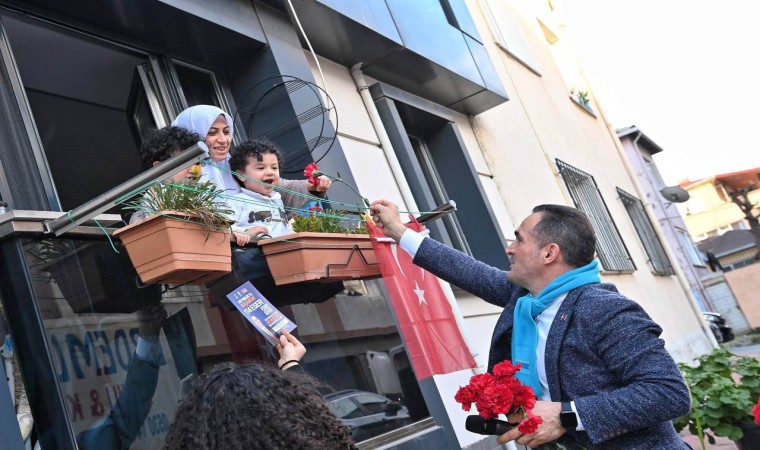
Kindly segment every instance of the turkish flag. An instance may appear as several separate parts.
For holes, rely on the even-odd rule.
[[[385,236],[379,228],[372,223],[367,224],[372,240],[376,258],[389,293],[414,371],[419,381],[435,374],[443,374],[474,367],[476,364],[460,332],[451,307],[436,277],[430,273],[413,264],[411,256],[405,251],[397,246],[396,242]],[[421,231],[425,228],[414,219],[405,226],[415,231]]]

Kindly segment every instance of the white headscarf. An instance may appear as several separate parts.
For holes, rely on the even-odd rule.
[[[204,140],[214,122],[215,122],[219,115],[223,115],[227,123],[231,136],[233,133],[233,117],[223,110],[215,106],[209,105],[196,105],[186,109],[179,114],[170,125],[183,128],[198,134]]]
[[[188,108],[181,112],[170,125],[183,128],[198,134],[205,141],[208,132],[219,115],[223,115],[229,127],[231,136],[233,132],[233,120],[231,116],[223,110],[215,106],[209,105],[197,105]],[[199,182],[211,181],[218,187],[230,194],[234,194],[240,191],[240,187],[230,172],[229,160],[230,156],[228,152],[226,160],[214,163],[226,170],[221,170],[213,165],[203,165],[202,172]]]

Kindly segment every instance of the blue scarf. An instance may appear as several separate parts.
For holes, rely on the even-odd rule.
[[[539,399],[543,394],[538,376],[536,356],[538,341],[538,334],[537,325],[534,319],[561,295],[575,288],[589,284],[600,283],[598,262],[594,260],[588,264],[565,273],[556,278],[539,293],[538,297],[529,294],[518,299],[515,307],[511,346],[512,354],[512,362],[521,364],[521,369],[515,376],[518,380],[532,388]]]

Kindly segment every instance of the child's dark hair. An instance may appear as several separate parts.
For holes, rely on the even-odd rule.
[[[140,149],[140,156],[143,167],[147,170],[152,167],[154,162],[162,162],[170,158],[175,153],[190,147],[203,139],[199,135],[180,127],[168,126],[157,130],[152,130],[148,132],[144,140]]]
[[[229,159],[230,168],[233,172],[236,171],[244,172],[250,158],[254,158],[258,161],[263,161],[263,154],[273,154],[277,159],[278,166],[282,166],[282,155],[278,147],[273,143],[266,139],[262,138],[260,139],[255,139],[251,141],[247,141],[233,147],[230,153],[230,161]],[[242,187],[243,183],[239,178],[234,177]]]

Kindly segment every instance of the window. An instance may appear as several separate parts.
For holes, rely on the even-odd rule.
[[[633,272],[636,268],[614,222],[611,217],[594,179],[591,175],[557,159],[556,162],[576,207],[587,214],[595,230],[597,237],[596,251],[604,269],[608,271]]]
[[[143,70],[148,59],[146,53],[116,45],[58,27],[45,25],[10,13],[2,13],[2,23],[8,38],[39,137],[62,210],[72,209],[128,179],[142,171],[138,151],[141,131],[148,127],[154,128],[160,123],[153,113],[156,105],[149,74]]]
[[[616,189],[628,213],[649,258],[653,273],[657,275],[667,276],[674,275],[673,269],[667,257],[665,250],[662,245],[646,212],[642,203],[639,199],[619,188]]]
[[[705,258],[702,257],[701,252],[697,248],[687,231],[680,229],[676,229],[677,235],[682,247],[684,252],[687,256],[691,264],[695,266],[704,267],[704,262]],[[708,237],[704,237],[702,240],[706,239]]]
[[[214,105],[228,111],[229,109],[223,100],[223,96],[213,73],[175,60],[173,65],[181,90],[181,94],[180,98],[184,99],[182,108],[202,104]]]
[[[432,238],[465,252],[490,265],[508,270],[509,261],[505,254],[504,239],[500,226],[488,201],[484,187],[466,148],[450,110],[444,107],[382,83],[375,83],[370,89],[382,121],[394,149],[419,211],[429,211],[449,200],[456,201],[457,211],[444,219],[427,223]]]
[[[508,54],[538,75],[540,75],[540,69],[531,51],[525,38],[517,17],[511,6],[505,0],[483,0],[482,5],[494,39],[497,45]]]
[[[410,135],[409,137],[412,147],[420,165],[429,189],[436,205],[440,205],[446,202],[451,198],[447,194],[441,178],[435,166],[432,155],[422,139]],[[452,245],[457,249],[471,255],[472,253],[458,220],[456,214],[448,214],[442,219]]]

